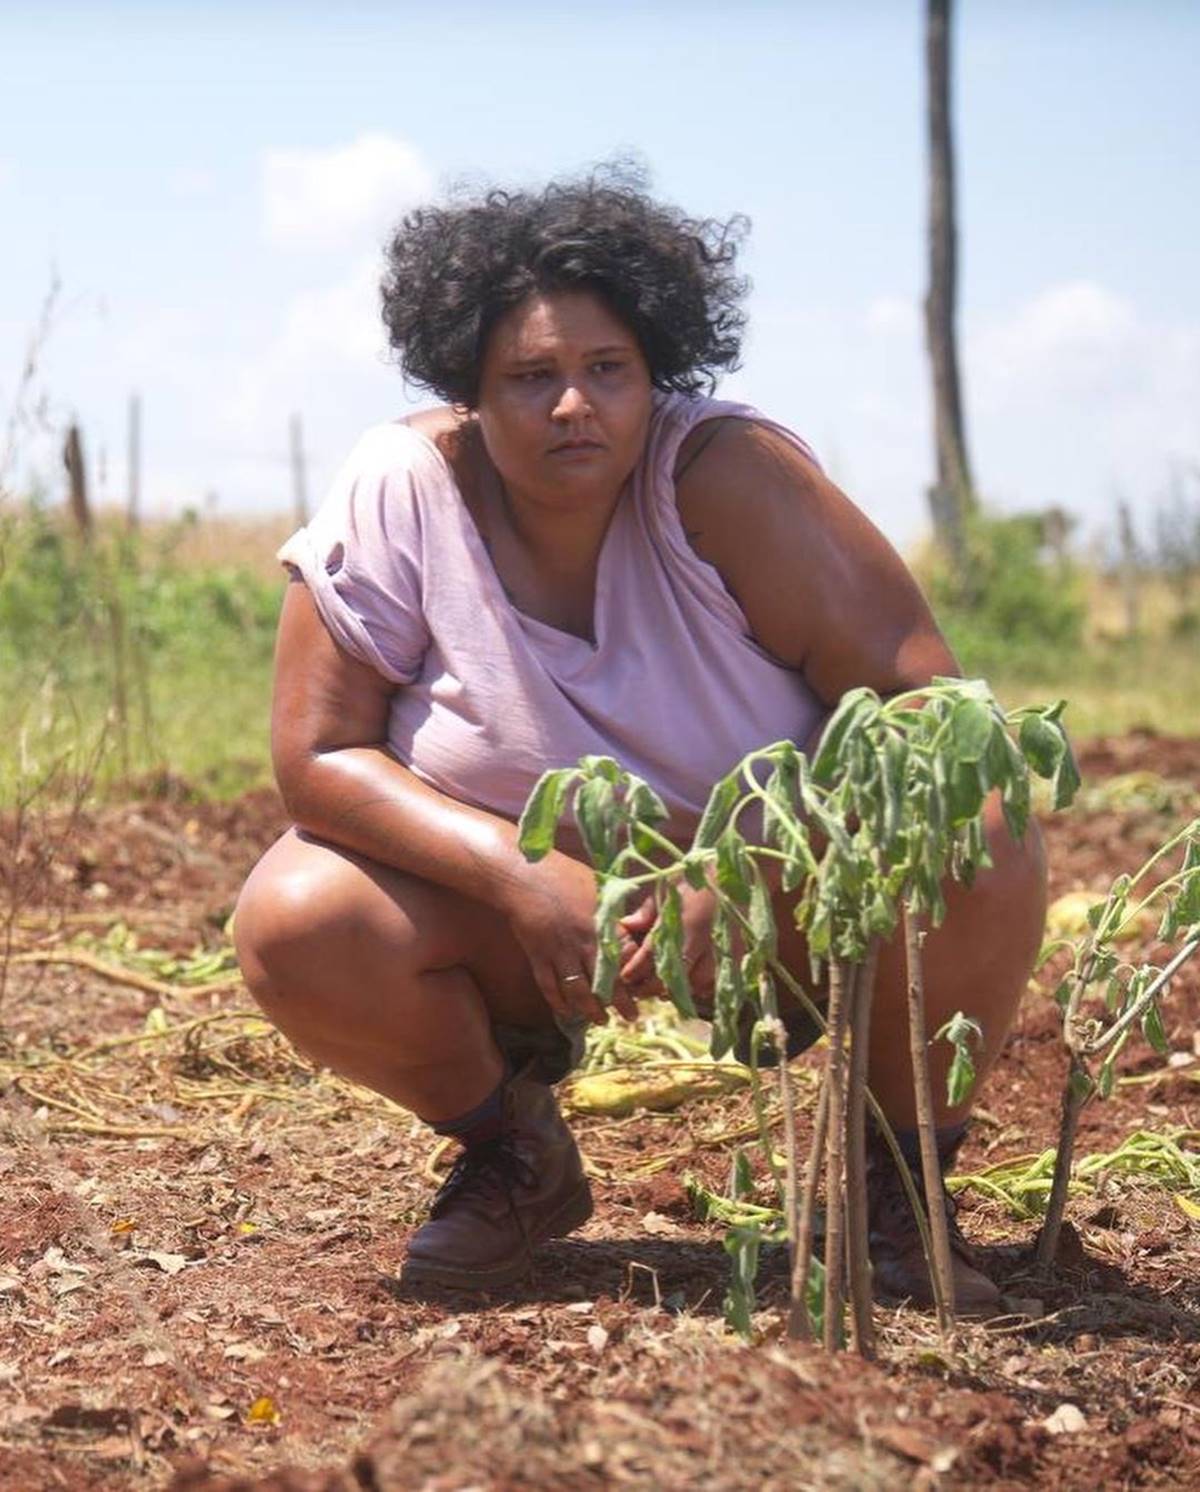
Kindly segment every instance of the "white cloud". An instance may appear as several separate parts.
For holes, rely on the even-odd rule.
[[[895,295],[883,295],[870,302],[864,315],[863,322],[869,332],[885,336],[893,335],[908,336],[915,334],[918,328],[918,306],[912,299]]]
[[[400,138],[369,132],[346,146],[320,151],[268,150],[262,162],[264,224],[270,236],[278,242],[324,245],[361,241],[364,235],[376,237],[410,205],[431,193],[434,183],[432,172],[416,148]]]

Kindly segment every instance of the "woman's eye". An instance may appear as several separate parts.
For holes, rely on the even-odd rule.
[[[548,370],[544,369],[536,369],[523,371],[515,375],[518,382],[533,383],[543,381],[550,376]]]
[[[600,373],[608,373],[620,370],[623,365],[616,361],[604,360],[593,365],[593,371]]]

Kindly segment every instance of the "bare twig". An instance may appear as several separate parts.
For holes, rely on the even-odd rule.
[[[850,1299],[855,1348],[862,1357],[874,1357],[874,1339],[865,1147],[866,1133],[866,1099],[871,1009],[879,944],[872,942],[862,964],[855,969],[850,1007],[851,1056],[847,1100],[847,1136],[846,1181]]]
[[[922,936],[914,913],[905,905],[903,916],[907,970],[908,1009],[914,1095],[931,1247],[930,1270],[939,1327],[944,1334],[952,1328],[954,1320],[953,1279],[947,1220],[941,1201],[943,1186],[940,1161],[937,1153],[931,1089],[927,1057],[927,1035],[921,955]]]
[[[829,1048],[827,1061],[829,1110],[826,1152],[826,1203],[825,1276],[823,1337],[826,1350],[837,1351],[841,1347],[844,1294],[845,1230],[845,1208],[844,1201],[846,1130],[845,1084],[846,1064],[845,1042],[847,1022],[847,964],[836,957],[830,964],[830,991],[828,1024]]]
[[[794,1238],[788,1325],[788,1336],[794,1340],[811,1340],[814,1333],[807,1302],[808,1285],[814,1250],[814,1232],[817,1196],[825,1151],[829,1108],[829,1088],[826,1080],[822,1084],[815,1114],[812,1144],[808,1161],[798,1221]]]

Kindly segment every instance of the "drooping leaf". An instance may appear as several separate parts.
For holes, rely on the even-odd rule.
[[[1162,1020],[1161,1012],[1157,1003],[1150,1003],[1142,1017],[1141,1024],[1144,1036],[1153,1049],[1162,1056],[1168,1054],[1170,1048]]]
[[[544,857],[553,847],[557,826],[562,815],[570,787],[578,780],[579,772],[575,767],[545,771],[536,784],[520,817],[518,828],[518,846],[526,859],[535,862]]]
[[[958,760],[965,763],[977,763],[983,758],[991,739],[993,727],[993,718],[990,709],[980,701],[969,697],[959,699],[951,711],[948,728],[949,742],[951,749]]]
[[[739,772],[735,771],[717,782],[713,788],[693,840],[692,849],[709,849],[715,846],[743,792],[743,784]]]
[[[1044,719],[1041,713],[1036,711],[1025,715],[1021,722],[1018,736],[1021,752],[1032,769],[1040,776],[1048,779],[1053,777],[1064,752],[1064,741],[1060,731]]]
[[[617,876],[607,876],[601,883],[595,914],[595,926],[597,941],[597,959],[592,982],[593,991],[603,1004],[610,1003],[620,966],[621,948],[618,919],[623,915],[628,898],[637,888],[629,879]]]
[[[731,1276],[729,1288],[724,1300],[724,1314],[727,1324],[745,1340],[750,1341],[753,1335],[752,1316],[756,1301],[755,1287],[761,1238],[757,1228],[733,1227],[724,1238],[724,1248],[730,1260]]]
[[[607,872],[617,852],[619,823],[620,819],[613,783],[604,776],[595,776],[584,781],[576,791],[573,805],[575,818],[582,840],[594,867],[601,872]]]
[[[733,901],[743,907],[750,898],[750,858],[746,851],[746,840],[731,825],[717,841],[717,886]]]
[[[820,739],[812,765],[812,775],[815,781],[827,786],[833,778],[845,742],[854,728],[877,715],[880,708],[879,696],[872,689],[861,687],[849,691],[844,695],[828,721]]]
[[[696,1012],[683,955],[682,901],[677,887],[671,884],[664,895],[655,925],[651,932],[656,972],[676,1009],[686,1018],[695,1018]]]

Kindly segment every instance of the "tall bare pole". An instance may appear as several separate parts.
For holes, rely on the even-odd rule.
[[[937,479],[928,492],[935,535],[948,554],[961,583],[966,580],[965,525],[976,504],[965,438],[956,339],[957,258],[954,165],[950,104],[951,0],[927,0],[926,58],[929,155],[929,288],[925,303],[926,338],[932,369]]]
[[[63,448],[63,461],[67,472],[70,510],[79,533],[85,544],[92,541],[92,516],[88,497],[86,469],[81,432],[77,424],[72,423],[68,429]]]
[[[292,413],[289,424],[290,451],[293,485],[294,513],[295,520],[298,526],[306,525],[308,519],[307,481],[301,417],[298,413]]]
[[[136,530],[140,524],[141,404],[140,395],[135,392],[130,395],[128,410],[128,443],[127,447],[128,491],[127,523],[130,530]]]

